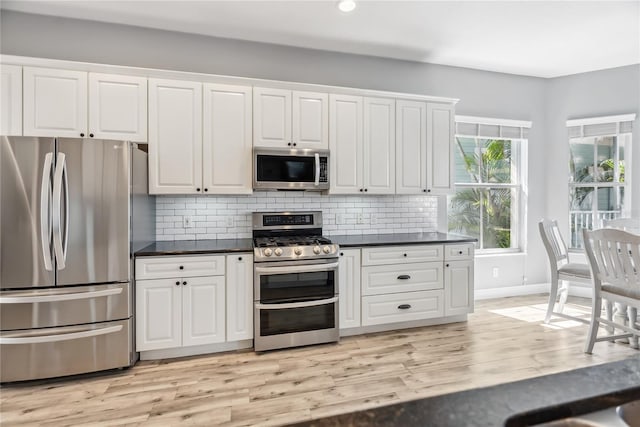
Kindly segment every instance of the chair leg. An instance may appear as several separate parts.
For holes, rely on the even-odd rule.
[[[609,300],[605,300],[605,310],[606,318],[608,321],[612,321],[614,312],[614,308],[613,303]],[[614,335],[615,331],[613,327],[609,325],[608,324],[605,328],[609,336],[610,335]]]
[[[557,277],[552,276],[549,297],[548,306],[544,322],[549,324],[552,315],[554,306],[557,298],[558,286],[558,281]]]
[[[558,312],[562,313],[564,311],[564,307],[568,298],[569,290],[569,282],[567,281],[563,281],[563,285],[559,290]]]
[[[637,321],[637,309],[634,307],[628,307],[627,312],[628,310],[628,326],[635,329]],[[634,335],[629,338],[629,343],[631,348],[638,349],[639,347],[638,339],[638,335]]]
[[[597,336],[600,321],[597,319],[601,316],[602,302],[602,298],[594,298],[592,305],[592,309],[590,325],[589,331],[585,345],[584,352],[591,355]]]

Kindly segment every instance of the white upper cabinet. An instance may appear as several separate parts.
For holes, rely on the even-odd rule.
[[[454,189],[453,181],[454,179],[453,173],[454,169],[453,144],[454,139],[455,117],[454,106],[450,104],[441,104],[427,103],[427,158],[428,162],[427,175],[427,192],[432,195],[445,195],[451,193]]]
[[[427,176],[426,117],[426,103],[417,101],[397,100],[396,105],[396,194],[419,194],[427,192]]]
[[[395,99],[364,98],[364,177],[363,181],[364,191],[369,194],[395,194]]]
[[[365,98],[353,96],[331,94],[330,99],[330,193],[335,194],[394,194],[395,190],[395,99]]]
[[[249,339],[253,339],[253,311],[254,307],[253,284],[253,256],[250,254],[232,254],[226,256],[226,288],[227,332],[226,337],[227,341],[236,341]]]
[[[202,154],[203,168],[203,189],[204,193],[227,194],[252,194],[252,92],[251,87],[225,85],[215,84],[204,84],[204,121]]]
[[[253,91],[254,97],[254,146],[273,147],[284,147],[291,146],[291,104],[292,91],[286,90],[254,87]]]
[[[363,191],[363,97],[330,94],[329,122],[330,138],[330,194],[353,194]]]
[[[89,136],[94,138],[125,140],[136,142],[147,142],[147,79],[142,77],[105,74],[89,73]]]
[[[288,90],[254,87],[253,92],[253,100],[254,146],[278,148],[328,148],[328,95],[323,93],[290,91]]]
[[[23,74],[24,113],[23,134],[27,136],[82,137],[88,136],[87,127],[87,73],[85,72],[29,67],[24,67]]]
[[[22,67],[10,65],[1,65],[0,70],[0,135],[22,135]]]
[[[197,82],[156,79],[149,79],[149,194],[202,194],[202,84]]]
[[[293,100],[292,141],[292,145],[297,148],[306,148],[329,149],[328,122],[328,95],[325,93],[303,92],[294,92],[292,96]]]

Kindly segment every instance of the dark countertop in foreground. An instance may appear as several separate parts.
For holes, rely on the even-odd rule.
[[[427,398],[299,423],[295,426],[383,426],[476,427],[504,426],[511,427],[526,426],[601,410],[640,399],[640,355],[625,360],[504,384]]]
[[[165,241],[158,241],[149,245],[135,253],[136,256],[147,256],[180,255],[207,254],[216,253],[241,252],[253,252],[253,243],[252,239],[223,239],[201,240]]]
[[[477,239],[471,237],[445,233],[433,232],[428,232],[424,233],[405,233],[383,234],[344,235],[334,235],[328,236],[333,242],[338,244],[342,247],[355,247],[376,246],[395,245],[418,244],[443,243],[455,243],[476,242]]]
[[[235,252],[253,252],[252,238],[238,239],[158,241],[147,246],[136,252],[135,256],[184,255]],[[431,233],[395,234],[340,235],[328,236],[333,242],[338,244],[342,247],[355,247],[439,243],[452,243],[475,242],[475,238],[445,233],[429,232]]]

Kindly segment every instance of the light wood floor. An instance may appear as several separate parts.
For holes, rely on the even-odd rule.
[[[335,344],[271,352],[259,355],[249,351],[151,362],[140,362],[134,368],[109,374],[69,380],[4,386],[0,390],[1,424],[6,425],[25,424],[47,426],[83,425],[276,425],[472,388],[513,381],[622,359],[639,353],[623,344],[597,343],[592,356],[582,352],[587,326],[557,318],[551,327],[542,325],[546,296],[530,296],[478,302],[468,322],[346,338]],[[587,304],[585,300],[573,299],[572,304]],[[587,308],[571,305],[575,309],[587,313]]]

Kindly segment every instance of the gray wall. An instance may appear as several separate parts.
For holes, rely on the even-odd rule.
[[[538,237],[536,221],[547,214],[561,215],[558,210],[546,208],[552,203],[557,203],[555,192],[566,191],[566,145],[564,123],[565,117],[581,117],[584,112],[577,107],[588,105],[601,105],[599,113],[638,112],[637,89],[635,105],[625,94],[625,102],[617,103],[618,96],[611,96],[603,105],[587,89],[581,98],[565,99],[579,89],[591,87],[589,81],[569,84],[581,76],[550,80],[429,64],[225,39],[119,25],[2,11],[0,18],[0,53],[5,54],[229,75],[394,91],[460,98],[457,114],[533,121],[529,143],[530,184],[528,190],[527,255],[524,272],[530,284],[548,281],[546,259]],[[624,85],[627,80],[638,80],[638,69],[628,67],[613,75],[614,84]],[[503,285],[521,285],[523,273],[519,271],[503,278]],[[601,77],[603,89],[611,78],[604,71]],[[549,96],[554,90],[565,95]],[[554,128],[546,131],[548,122]]]

